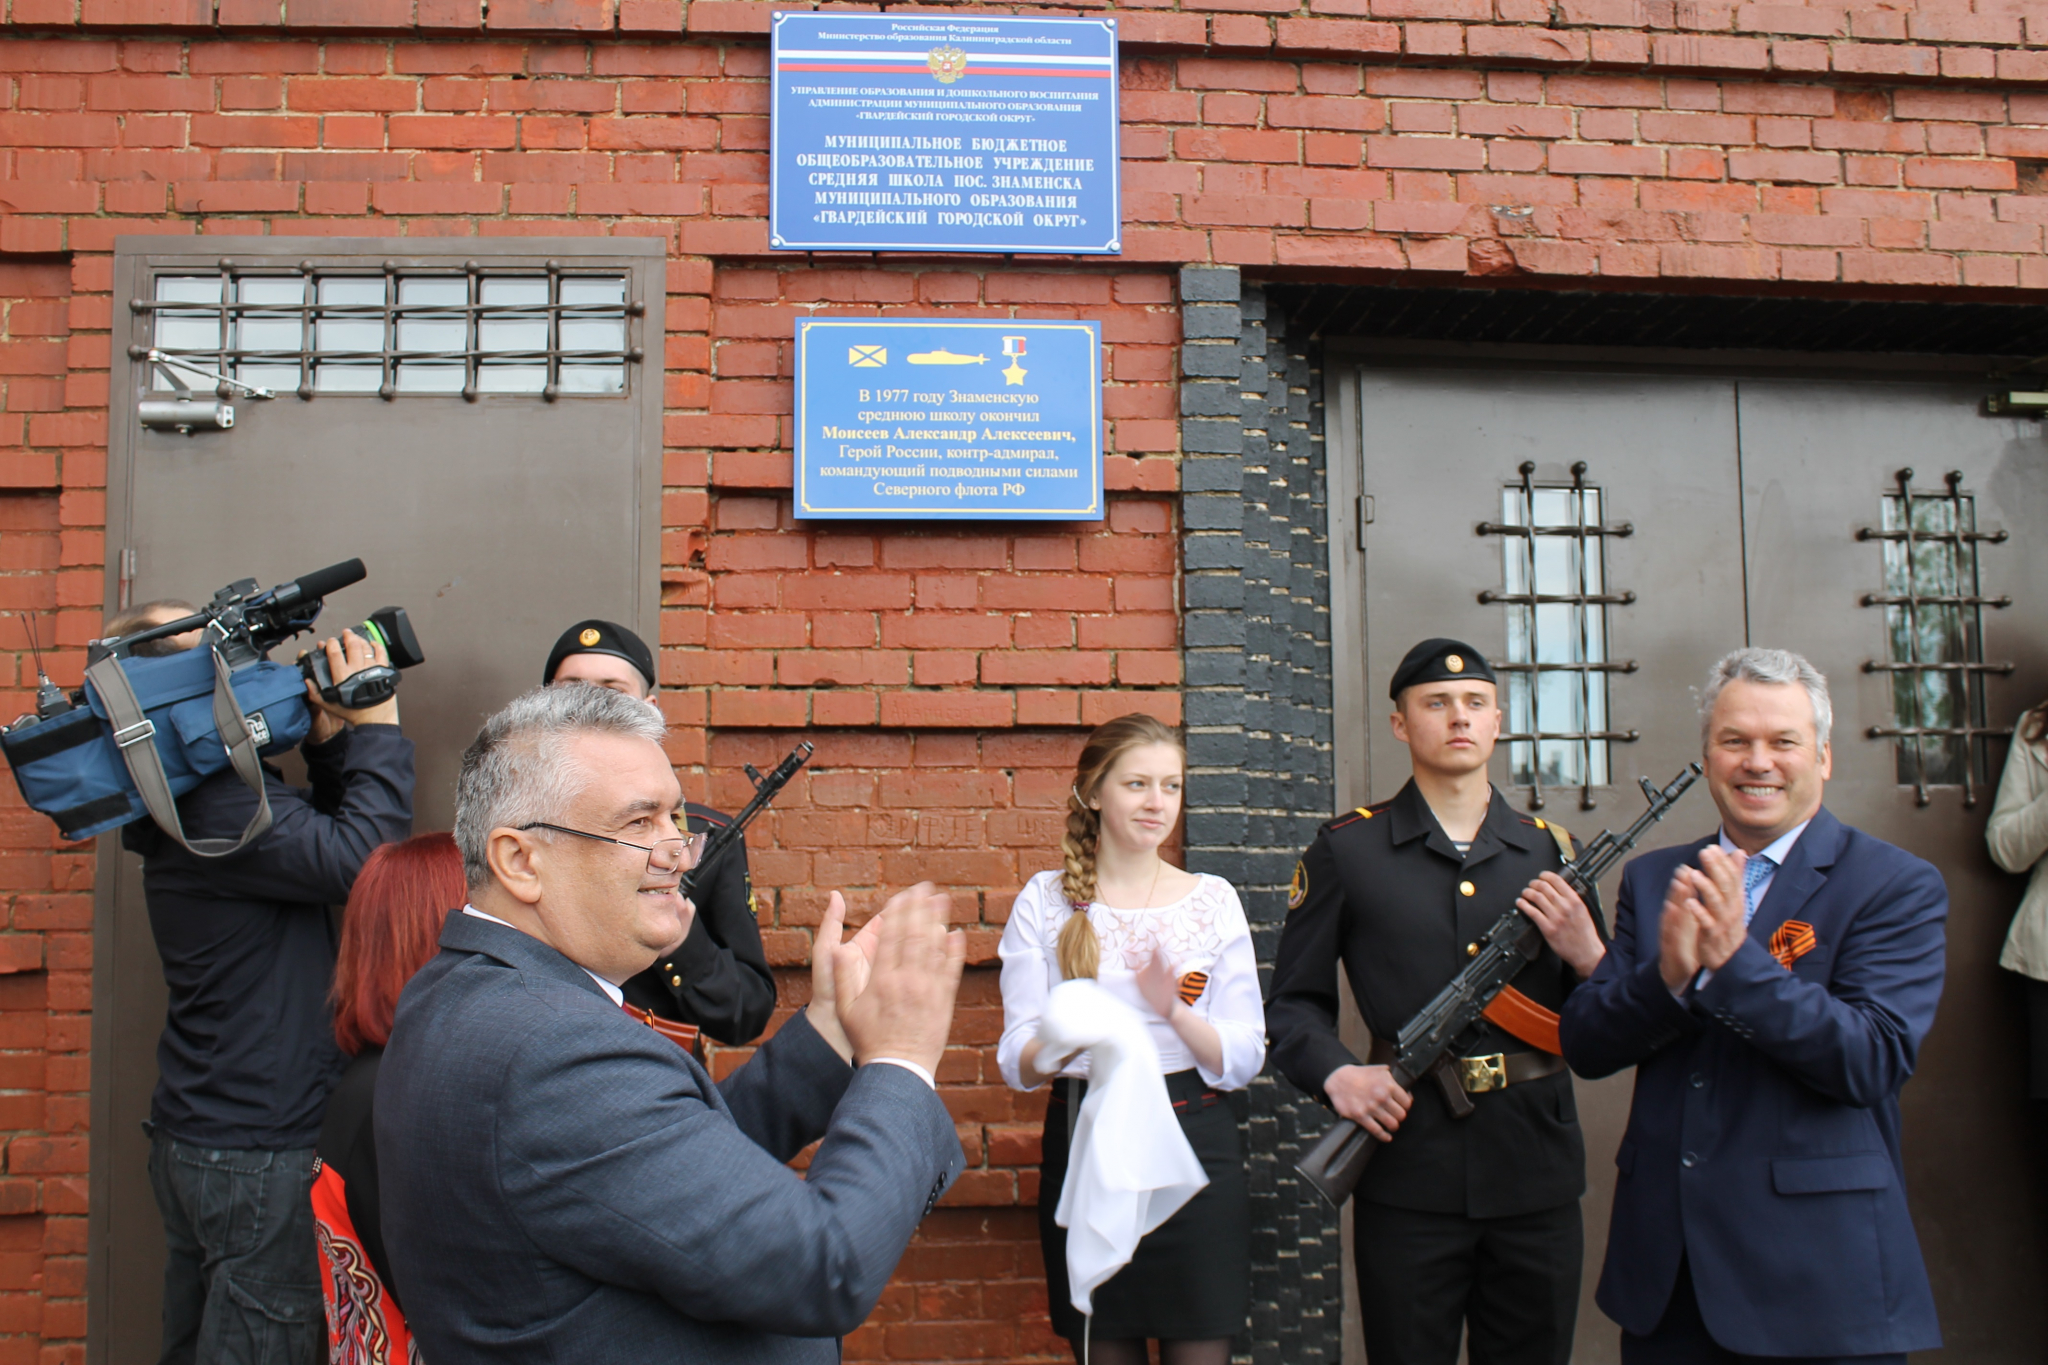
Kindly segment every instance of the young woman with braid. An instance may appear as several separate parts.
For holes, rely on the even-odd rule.
[[[1041,1056],[1037,1025],[1050,989],[1064,979],[1091,977],[1146,1018],[1183,1131],[1211,1183],[1140,1243],[1130,1263],[1095,1291],[1087,1344],[1089,1365],[1147,1365],[1149,1338],[1160,1341],[1160,1365],[1227,1365],[1231,1336],[1244,1330],[1249,1296],[1249,1210],[1245,1161],[1234,1108],[1219,1092],[1242,1090],[1264,1065],[1265,1023],[1249,928],[1236,893],[1222,878],[1187,873],[1159,856],[1180,817],[1187,756],[1176,731],[1151,717],[1131,714],[1097,727],[1082,750],[1069,797],[1063,868],[1033,876],[1014,902],[1000,947],[1005,1026],[997,1055],[1006,1082],[1024,1092],[1054,1082],[1045,1120],[1038,1212],[1053,1327],[1082,1358],[1084,1319],[1069,1301],[1065,1231],[1053,1222],[1066,1172],[1073,1120],[1086,1089],[1087,1056]]]

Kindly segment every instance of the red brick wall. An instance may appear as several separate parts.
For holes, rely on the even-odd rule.
[[[474,0],[1,0],[9,26],[0,55],[0,613],[36,612],[61,644],[51,672],[73,683],[99,614],[112,240],[119,234],[659,235],[669,245],[662,638],[673,754],[696,795],[735,805],[734,764],[778,756],[802,729],[820,752],[753,841],[765,930],[793,1009],[823,887],[845,887],[859,907],[916,874],[944,882],[984,964],[1021,878],[1051,863],[1064,773],[1086,725],[1131,708],[1178,718],[1174,265],[1202,261],[1339,281],[1418,278],[2029,298],[2048,282],[2040,225],[2048,218],[2048,5],[1816,6],[1617,0],[1174,0],[1123,4],[1127,251],[1092,262],[771,257],[766,251],[765,4],[723,0],[535,0]],[[788,497],[791,321],[810,312],[1101,319],[1108,349],[1109,520],[985,531],[793,524]],[[0,786],[0,1363],[81,1357],[90,868]],[[925,1230],[852,1356],[930,1361],[1051,1357],[1031,1220],[1037,1105],[1002,1088],[991,1057],[1001,1015],[991,972],[971,973],[944,1077],[972,1170]],[[28,706],[20,626],[0,623],[1,713]]]

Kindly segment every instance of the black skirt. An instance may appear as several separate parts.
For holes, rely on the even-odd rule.
[[[1228,1338],[1245,1331],[1249,1299],[1249,1201],[1245,1159],[1234,1107],[1191,1069],[1169,1074],[1164,1079],[1184,1134],[1208,1176],[1210,1183],[1139,1243],[1131,1262],[1094,1291],[1091,1340]],[[1066,1231],[1054,1221],[1068,1165],[1070,1113],[1086,1094],[1085,1080],[1056,1079],[1044,1122],[1038,1217],[1053,1329],[1071,1342],[1081,1339],[1085,1318],[1072,1306],[1066,1262]]]

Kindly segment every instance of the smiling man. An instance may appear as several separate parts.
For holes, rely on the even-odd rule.
[[[1838,821],[1821,802],[1831,770],[1831,707],[1826,681],[1805,659],[1782,650],[1740,649],[1718,662],[1701,697],[1703,756],[1722,828],[1703,841],[1638,857],[1623,870],[1612,947],[1592,979],[1566,1003],[1560,1030],[1566,1058],[1584,1076],[1637,1067],[1631,1120],[1617,1157],[1618,1177],[1599,1305],[1623,1327],[1624,1365],[1729,1365],[1767,1358],[1776,1365],[1903,1365],[1906,1353],[1940,1346],[1931,1293],[1903,1191],[1898,1097],[1936,1012],[1943,980],[1946,889],[1933,866]]]
[[[1413,777],[1391,800],[1329,821],[1298,864],[1266,1009],[1272,1057],[1282,1074],[1388,1144],[1368,1166],[1355,1203],[1354,1239],[1366,1352],[1372,1365],[1455,1365],[1464,1340],[1474,1365],[1563,1365],[1571,1356],[1583,1252],[1584,1149],[1565,1063],[1556,1053],[1555,1012],[1604,955],[1597,921],[1557,873],[1570,842],[1561,828],[1513,810],[1491,783],[1487,769],[1502,728],[1494,673],[1479,652],[1456,640],[1432,638],[1412,648],[1391,678],[1392,734],[1409,749]],[[1483,1021],[1459,1040],[1461,1085],[1474,1110],[1459,1120],[1435,1084],[1410,1093],[1394,1083],[1387,1066],[1399,1028],[1460,971],[1469,945],[1513,907],[1520,907],[1544,933],[1545,949],[1513,982],[1521,1015]],[[1339,966],[1377,1042],[1363,1065],[1337,1034]]]
[[[845,908],[835,892],[818,931],[809,1003],[741,1068],[715,1086],[695,1058],[621,1009],[620,987],[687,931],[692,909],[677,887],[692,855],[659,715],[637,699],[595,686],[529,692],[490,719],[464,756],[457,792],[456,838],[465,862],[471,904],[447,920],[440,954],[405,987],[378,1080],[374,1123],[388,1254],[421,1355],[435,1364],[678,1360],[832,1365],[839,1343],[872,1309],[916,1227],[963,1165],[959,1138],[933,1086],[965,954],[962,935],[946,931],[947,900],[924,885],[897,896],[851,943],[839,944]],[[822,1136],[803,1176],[785,1163]]]
[[[685,1040],[697,1029],[726,1044],[750,1044],[767,1026],[776,1002],[775,984],[760,935],[745,840],[729,847],[719,863],[696,881],[695,912],[685,935],[661,947],[653,964],[622,986],[626,1003],[684,1027],[670,1033]],[[636,633],[615,622],[593,617],[573,624],[558,637],[544,665],[543,686],[585,684],[604,688],[641,700],[658,711],[656,662],[652,650]],[[705,835],[730,823],[729,814],[691,802],[685,808],[688,831]]]

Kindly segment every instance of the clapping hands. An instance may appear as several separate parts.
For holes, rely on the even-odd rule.
[[[1745,879],[1746,855],[1709,846],[1700,852],[1700,868],[1680,867],[1669,885],[1660,922],[1660,974],[1669,990],[1680,992],[1703,970],[1720,970],[1740,947],[1747,935]]]
[[[851,940],[843,941],[845,902],[838,892],[832,893],[818,931],[812,966],[812,1000],[806,1012],[813,1027],[843,1058],[859,1063],[882,1057],[912,1062],[936,1073],[949,1033],[954,1000],[965,960],[965,936],[948,928],[950,899],[925,882],[897,894]]]

